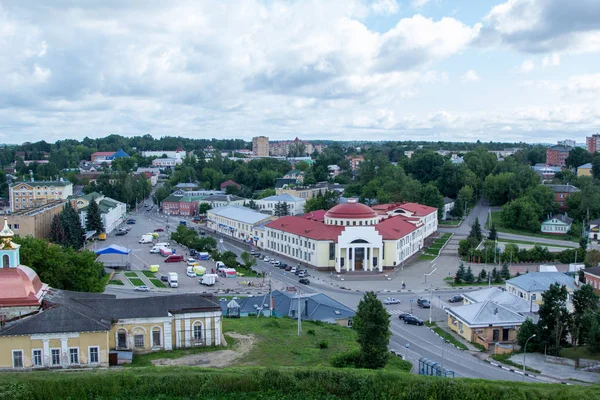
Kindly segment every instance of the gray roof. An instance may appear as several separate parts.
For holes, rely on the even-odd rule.
[[[525,291],[542,292],[548,290],[551,284],[558,283],[574,290],[575,286],[573,278],[561,272],[529,272],[531,273],[524,274],[506,281],[507,284],[511,284]]]
[[[198,184],[194,183],[180,183],[174,186],[177,188],[197,188],[198,186]]]
[[[227,218],[237,221],[250,224],[255,224],[270,217],[270,216],[250,209],[246,207],[238,205],[226,205],[228,206],[219,207],[208,211],[208,213]]]
[[[570,146],[558,145],[559,144],[549,147],[550,150],[562,152],[569,152],[573,150],[573,147]]]
[[[298,182],[296,178],[278,178],[276,179],[275,188],[282,188],[286,185],[290,185],[291,184],[295,185]]]
[[[269,196],[259,200],[262,200],[267,201],[286,202],[290,203],[291,202],[295,202],[304,201],[303,199],[287,194],[281,194],[279,195]]]
[[[503,306],[492,301],[485,301],[483,302],[449,308],[447,310],[448,314],[452,315],[461,320],[470,327],[506,326],[509,325],[520,325],[525,321],[525,317]]]
[[[590,169],[592,168],[592,164],[591,163],[588,163],[581,165],[576,168],[580,169],[578,168],[586,169]]]
[[[222,194],[219,194],[215,195],[208,195],[202,198],[200,201],[213,202],[222,202],[224,201],[229,202],[234,201],[247,200],[244,198],[239,196],[233,195]]]
[[[597,267],[587,268],[583,269],[584,273],[588,273],[593,275],[596,276],[600,277],[600,266],[595,266]]]
[[[528,301],[507,291],[494,287],[488,288],[461,294],[462,296],[471,302],[476,303],[487,301],[492,301],[497,304],[499,304],[517,313],[529,313],[530,311],[535,312],[539,311],[539,306],[536,304],[532,304]]]
[[[571,218],[564,214],[559,214],[552,216],[541,223],[546,223],[551,221],[554,219],[556,219],[568,225],[571,225],[573,221],[573,218]]]
[[[581,190],[580,189],[574,186],[569,184],[565,185],[557,185],[549,184],[545,186],[547,186],[551,188],[555,193],[571,193],[578,192]]]
[[[455,200],[451,198],[448,197],[444,197],[443,201],[445,205],[446,204],[450,204],[455,202]]]

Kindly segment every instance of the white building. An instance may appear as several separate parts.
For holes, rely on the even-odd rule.
[[[304,214],[304,207],[306,200],[301,198],[292,196],[288,194],[283,194],[279,195],[271,196],[255,201],[260,211],[266,211],[274,214],[276,205],[279,204],[286,203],[288,206],[288,215],[299,215]]]
[[[454,208],[455,202],[455,200],[448,197],[444,197],[444,207],[443,209],[442,220],[446,220],[448,217],[450,213]]]
[[[566,286],[569,296],[567,303],[568,310],[572,311],[573,307],[572,302],[573,292],[576,288],[573,278],[561,272],[530,272],[506,281],[506,289],[508,292],[518,296],[528,301],[532,304],[543,305],[542,293],[548,290],[551,285],[557,283]]]
[[[170,158],[182,160],[186,157],[186,152],[180,147],[179,147],[174,151],[143,151],[141,152],[142,156],[147,157],[156,157],[163,158],[164,155],[166,158]]]
[[[243,206],[247,200],[239,196],[233,195],[227,195],[224,194],[220,195],[212,195],[206,196],[198,201],[199,205],[205,203],[210,204],[212,208],[223,207],[229,205],[236,205]]]
[[[174,167],[183,163],[183,159],[171,158],[159,158],[152,160],[152,165],[156,167],[164,168],[169,167]]]
[[[272,216],[257,212],[246,207],[237,205],[230,205],[209,210],[207,213],[207,228],[258,247],[263,247],[262,243],[262,239],[259,235],[258,228],[260,225],[273,219]]]
[[[285,216],[265,225],[266,249],[320,269],[333,269],[337,272],[362,270],[369,271],[379,271],[401,265],[410,257],[418,252],[423,246],[424,239],[437,230],[437,209],[414,203],[377,205],[372,208],[351,199],[348,203],[339,204],[326,212],[322,210],[300,216]]]
[[[567,234],[570,230],[574,219],[567,216],[563,214],[559,214],[551,217],[545,220],[541,224],[541,232],[549,234]]]
[[[76,204],[82,226],[85,227],[87,219],[87,211],[89,207],[90,201],[95,201],[99,206],[102,220],[106,233],[110,233],[120,225],[125,219],[127,211],[127,207],[126,204],[107,197],[97,192],[94,192],[87,195],[81,196],[76,199]]]

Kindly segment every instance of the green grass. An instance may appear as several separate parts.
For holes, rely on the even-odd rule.
[[[442,248],[428,248],[425,254],[433,255],[438,256],[441,249]]]
[[[475,283],[455,283],[453,278],[451,277],[448,277],[444,278],[445,283],[453,287],[477,286],[487,286],[488,284],[487,280],[479,283],[473,282]],[[504,279],[501,283],[496,283],[492,282],[492,286],[503,285],[505,284]]]
[[[492,215],[492,220],[498,232],[505,233],[515,234],[524,236],[535,237],[539,238],[560,240],[578,242],[579,240],[578,238],[568,235],[560,235],[536,233],[531,232],[527,231],[514,229],[506,228],[502,226],[501,213],[503,211],[496,211],[491,213]],[[489,223],[489,218],[488,218],[485,225],[486,229],[490,230]],[[553,246],[556,247],[563,247],[561,246]]]
[[[504,364],[512,366],[519,369],[520,371],[524,367],[520,364],[514,363],[508,359],[512,356],[512,352],[508,354],[495,354],[491,356],[493,359]],[[525,366],[526,371],[527,371],[539,374],[540,372],[541,371]]]
[[[156,276],[154,272],[144,270],[143,272],[142,270],[143,275],[149,278],[156,278]]]
[[[107,285],[111,276],[111,274],[109,273],[105,273],[102,278],[104,285]]]
[[[131,277],[136,278],[138,276],[137,273],[138,272],[128,271],[130,272],[126,272],[123,274],[127,277]]]
[[[160,288],[165,288],[166,286],[160,279],[152,278],[151,277],[150,281],[155,287]]]
[[[550,244],[538,242],[524,241],[520,240],[504,239],[498,239],[498,242],[507,243],[517,244],[532,245],[540,245],[544,247],[550,247],[565,248],[569,249],[578,248],[569,246],[561,245]]]
[[[560,352],[560,356],[571,359],[576,359],[580,358],[587,359],[596,360],[600,361],[600,354],[594,354],[589,352],[586,346],[580,346],[572,348],[563,348]]]
[[[449,238],[453,235],[450,233],[444,233],[442,236],[442,238]]]
[[[439,222],[438,226],[459,226],[462,222],[462,220],[445,220],[447,221],[443,221]]]
[[[479,343],[475,343],[471,342],[471,345],[478,349],[481,353],[482,352],[486,351],[485,347]]]
[[[109,285],[124,285],[123,281],[122,281],[118,279],[113,279],[108,282]]]
[[[432,330],[441,337],[447,342],[453,345],[462,350],[466,350],[469,348],[468,347],[458,340],[450,333],[446,331],[440,327],[438,327],[436,323],[432,322],[431,324],[427,323],[427,326],[431,327]]]
[[[129,278],[129,280],[133,286],[143,286],[145,285],[143,281],[141,279],[137,278]]]
[[[436,255],[422,254],[418,257],[417,261],[428,261],[436,259],[437,257]]]

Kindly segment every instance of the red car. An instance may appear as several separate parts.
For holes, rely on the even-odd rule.
[[[184,261],[184,257],[182,255],[178,255],[171,255],[167,256],[164,260],[164,262],[168,263],[173,262],[180,262]]]
[[[165,230],[162,228],[157,228],[153,231],[156,232],[162,232]]]

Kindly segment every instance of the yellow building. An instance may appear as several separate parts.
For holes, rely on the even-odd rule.
[[[28,208],[38,207],[51,202],[59,200],[64,200],[73,195],[73,184],[67,181],[33,181],[29,182],[17,182],[10,185],[9,190],[9,196],[11,212]]]
[[[577,167],[577,175],[578,177],[583,176],[593,176],[592,169],[592,165],[591,163],[587,163]]]
[[[15,211],[11,216],[11,223],[9,226],[17,235],[22,237],[29,236],[46,239],[49,238],[52,221],[55,215],[59,215],[66,205],[66,201],[62,200],[52,201],[37,207],[23,209]]]
[[[256,233],[256,227],[277,218],[271,215],[261,213],[240,205],[230,205],[207,210],[207,228],[250,244],[256,246],[261,247],[260,241],[261,239]]]
[[[10,241],[14,235],[5,219],[5,227],[0,233],[0,259],[2,263],[0,270],[0,370],[22,369],[92,367],[114,365],[124,362],[130,362],[134,353],[200,346],[221,345],[222,332],[221,323],[221,308],[213,295],[188,294],[122,299],[118,299],[113,295],[48,289],[30,267],[20,265],[19,246]]]

